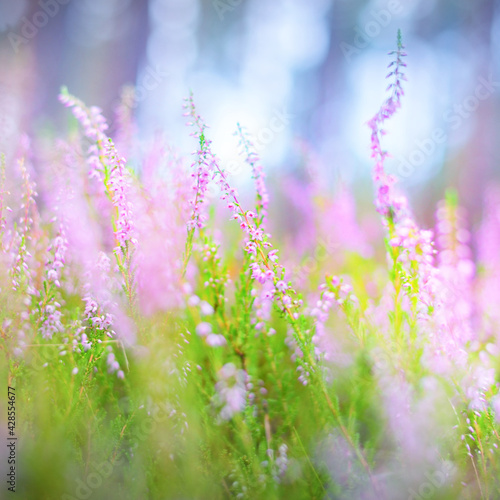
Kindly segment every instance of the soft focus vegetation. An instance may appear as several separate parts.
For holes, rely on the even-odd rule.
[[[500,499],[500,429],[499,362],[500,194],[490,189],[479,230],[472,232],[456,191],[448,190],[438,206],[434,229],[421,229],[394,177],[386,174],[382,125],[402,106],[405,57],[400,35],[396,51],[391,52],[388,97],[370,122],[376,213],[341,186],[333,195],[317,174],[308,185],[287,183],[272,191],[252,140],[243,126],[235,126],[242,157],[253,177],[255,196],[240,195],[212,148],[211,131],[197,112],[192,94],[185,101],[185,114],[193,139],[193,157],[181,158],[160,136],[146,144],[139,141],[130,102],[125,93],[110,134],[100,109],[83,104],[63,89],[59,98],[73,113],[64,139],[47,130],[34,138],[23,137],[14,162],[1,161],[0,208],[0,310],[2,373],[17,395],[17,497],[29,499],[316,499]],[[303,235],[301,246],[271,218],[275,190],[293,199],[313,232]],[[304,146],[303,159],[314,172],[313,155]]]

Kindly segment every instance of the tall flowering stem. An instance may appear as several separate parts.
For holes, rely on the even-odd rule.
[[[112,140],[106,136],[107,125],[99,107],[86,107],[83,102],[68,93],[67,89],[63,88],[59,97],[60,101],[66,106],[71,108],[74,115],[83,127],[85,135],[93,143],[89,148],[89,156],[88,161],[90,168],[89,175],[98,179],[102,182],[107,196],[115,208],[112,223],[116,246],[114,252],[116,263],[124,281],[123,288],[128,300],[131,313],[135,311],[136,293],[135,276],[133,264],[133,255],[137,242],[135,235],[133,219],[133,205],[130,200],[130,192],[131,176],[126,166],[126,160],[119,156]]]
[[[256,206],[257,217],[256,220],[256,225],[260,226],[264,224],[267,214],[267,208],[269,201],[269,197],[265,182],[265,173],[259,157],[255,150],[255,148],[248,135],[245,129],[238,123],[237,126],[237,134],[239,138],[239,143],[245,156],[245,161],[251,168],[255,184],[257,201]]]
[[[386,77],[395,79],[385,89],[391,93],[368,124],[371,129],[371,143],[372,157],[375,161],[373,176],[376,190],[376,203],[377,211],[382,215],[384,224],[388,232],[387,247],[392,263],[392,278],[394,285],[394,330],[396,338],[401,338],[404,318],[403,311],[403,290],[408,292],[413,319],[412,336],[415,337],[415,319],[417,314],[419,282],[428,281],[428,277],[425,273],[419,272],[419,262],[428,267],[432,261],[431,233],[420,230],[414,221],[408,208],[407,199],[403,196],[399,196],[395,193],[394,186],[397,178],[386,173],[384,167],[385,160],[390,155],[381,147],[381,137],[386,133],[382,126],[385,121],[392,117],[401,106],[401,98],[404,94],[401,81],[407,80],[402,70],[407,65],[402,61],[406,54],[402,43],[401,32],[398,29],[397,42],[397,50],[389,52],[389,55],[395,55],[395,59],[388,66],[391,70]]]
[[[237,190],[229,185],[226,174],[219,164],[210,147],[211,142],[206,139],[204,134],[206,126],[197,113],[191,93],[187,101],[188,115],[194,119],[190,124],[196,128],[194,135],[200,138],[200,143],[203,147],[203,158],[209,158],[210,171],[203,175],[208,181],[210,176],[217,179],[222,194],[221,200],[227,202],[227,207],[232,213],[232,219],[237,220],[247,237],[246,251],[256,259],[250,266],[252,270],[252,277],[262,284],[269,282],[274,286],[269,295],[274,299],[275,304],[282,312],[291,326],[301,355],[296,358],[303,375],[304,384],[308,384],[308,378],[312,379],[316,384],[344,437],[356,454],[371,480],[375,491],[380,491],[376,478],[372,475],[370,466],[359,447],[342,421],[337,401],[332,400],[327,389],[316,355],[310,329],[303,331],[306,321],[304,315],[299,312],[303,304],[301,299],[296,298],[297,292],[292,288],[291,284],[284,281],[285,271],[284,266],[278,263],[277,249],[268,251],[272,246],[269,240],[271,235],[265,233],[255,222],[257,216],[254,212],[244,210],[239,200]]]
[[[65,256],[67,251],[68,243],[62,221],[59,225],[58,233],[54,240],[52,245],[48,248],[49,253],[49,257],[46,264],[46,276],[43,282],[43,291],[38,305],[39,311],[39,318],[37,322],[37,328],[44,338],[52,338],[55,333],[64,331],[64,327],[61,321],[61,305],[57,300],[57,291],[60,287],[61,272],[65,264]]]
[[[206,125],[196,112],[192,94],[188,101],[190,111],[189,115],[195,119],[189,124],[197,128],[193,135],[200,138],[200,143],[202,147],[203,158],[211,159],[207,162],[210,166],[210,171],[204,170],[203,181],[208,183],[209,177],[216,178],[222,194],[221,199],[227,203],[227,207],[232,213],[232,219],[237,220],[247,236],[247,242],[245,250],[257,258],[251,266],[253,277],[262,284],[270,280],[274,285],[273,297],[282,307],[297,333],[301,347],[306,350],[307,343],[297,323],[299,317],[298,308],[302,305],[300,301],[294,300],[292,296],[297,293],[290,286],[283,281],[285,270],[278,262],[277,250],[267,251],[272,245],[269,241],[269,236],[254,222],[257,216],[255,212],[244,210],[239,200],[239,196],[236,189],[230,186],[226,174],[211,150],[211,142],[205,138]],[[199,215],[194,208],[191,224],[200,220]]]
[[[111,139],[108,139],[106,158],[108,162],[105,172],[104,183],[109,197],[115,209],[115,216],[113,220],[113,228],[117,245],[114,250],[116,261],[124,280],[124,291],[133,312],[136,300],[135,273],[132,260],[134,248],[137,244],[134,227],[133,216],[133,206],[128,197],[130,182],[130,176],[125,166],[125,159],[118,156],[116,149]]]
[[[407,55],[403,51],[404,47],[402,43],[401,32],[402,31],[398,30],[397,43],[397,50],[389,52],[389,55],[396,55],[396,59],[391,62],[388,67],[392,69],[385,78],[393,77],[394,81],[388,85],[386,90],[390,91],[390,95],[382,105],[380,109],[368,123],[372,131],[371,136],[371,143],[372,157],[376,162],[374,170],[374,179],[377,191],[376,205],[378,211],[386,218],[390,231],[395,217],[400,214],[402,208],[401,201],[394,196],[392,187],[395,182],[395,177],[387,174],[384,169],[384,163],[389,154],[381,148],[381,137],[385,134],[385,130],[381,128],[384,122],[388,119],[392,117],[401,106],[401,98],[404,94],[402,86],[402,81],[406,79],[402,69],[406,64],[402,59]]]
[[[192,167],[194,171],[191,175],[194,180],[192,187],[193,193],[189,201],[192,208],[192,212],[187,225],[188,232],[183,262],[182,275],[184,276],[192,251],[194,233],[197,228],[201,230],[205,225],[207,217],[203,210],[204,206],[207,202],[206,196],[210,180],[214,177],[215,165],[217,161],[210,147],[211,141],[207,141],[205,134],[207,126],[201,117],[196,111],[193,100],[193,93],[187,98],[184,106],[185,110],[184,116],[190,117],[190,121],[186,124],[196,127],[194,131],[191,135],[195,137],[199,140],[199,149],[195,152],[197,159],[193,162]]]

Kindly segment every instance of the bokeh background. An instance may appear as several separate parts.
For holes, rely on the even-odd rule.
[[[239,120],[254,136],[271,181],[278,185],[291,176],[302,181],[315,175],[301,160],[304,147],[315,157],[314,169],[322,171],[322,178],[333,187],[340,182],[351,185],[368,198],[371,167],[367,121],[376,111],[384,98],[389,50],[394,49],[397,29],[401,28],[408,57],[406,94],[401,111],[389,125],[385,144],[393,156],[387,166],[400,177],[414,203],[418,218],[430,225],[435,202],[442,197],[445,186],[456,186],[473,222],[479,220],[484,192],[500,175],[499,160],[500,2],[493,0],[133,0],[0,0],[0,147],[8,154],[20,133],[64,128],[68,114],[56,98],[62,84],[86,103],[102,107],[111,124],[123,85],[131,84],[136,86],[136,117],[141,138],[148,139],[161,130],[178,150],[187,154],[193,147],[182,116],[182,99],[192,90],[201,113],[210,125],[214,145],[227,169],[235,171],[236,182],[245,183],[248,177],[237,165],[237,144],[233,133]]]

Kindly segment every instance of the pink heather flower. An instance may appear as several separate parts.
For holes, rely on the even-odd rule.
[[[257,246],[252,242],[248,242],[246,245],[245,250],[250,254],[256,256],[257,254]]]
[[[43,338],[52,338],[55,333],[64,331],[64,327],[61,321],[62,314],[60,310],[59,311],[60,305],[58,302],[53,302],[55,303],[46,306],[42,311],[42,322],[40,326],[39,330]]]
[[[264,272],[266,279],[270,281],[274,279],[275,278],[275,274],[274,270],[269,269]]]
[[[246,400],[246,393],[245,388],[239,385],[234,385],[236,386],[220,389],[220,394],[224,399],[226,403],[221,412],[221,417],[226,420],[231,418],[234,414],[243,410],[245,406]]]
[[[116,372],[118,378],[123,379],[124,377],[124,372],[120,369],[120,365],[116,359],[111,346],[109,346],[108,349],[109,353],[107,357],[107,359],[108,373],[112,374]]]
[[[200,299],[197,295],[193,295],[187,300],[188,306],[192,307],[196,306],[200,303]]]
[[[46,275],[47,279],[46,283],[52,284],[56,287],[60,287],[60,274],[65,262],[65,255],[68,243],[66,238],[63,224],[61,223],[59,227],[59,231],[52,245],[48,247],[49,256],[45,268],[48,270]],[[62,314],[59,309],[60,305],[53,297],[48,301],[45,293],[38,299],[41,312],[41,322],[39,330],[41,334],[44,338],[52,338],[55,333],[62,332],[64,328],[61,320]]]
[[[84,333],[82,333],[81,338],[81,342],[83,347],[85,351],[87,351],[91,348],[92,344],[92,343],[88,341],[88,338],[86,334]]]
[[[218,376],[219,380],[215,386],[217,392],[216,399],[219,404],[222,408],[220,413],[220,417],[225,420],[231,419],[235,414],[240,412],[245,408],[246,402],[247,389],[246,384],[248,377],[244,370],[238,370],[233,363],[228,363],[219,370]]]
[[[85,135],[90,139],[96,141],[101,140],[105,140],[105,132],[108,128],[106,121],[102,115],[102,110],[95,106],[88,108],[80,100],[69,94],[66,88],[63,88],[59,96],[59,100],[67,107],[71,108],[74,115],[83,127]]]
[[[203,315],[211,315],[214,313],[214,309],[208,302],[204,301],[203,300],[200,304],[200,310]]]
[[[204,123],[196,113],[191,95],[188,101],[188,114],[194,120],[191,124],[196,127],[195,135],[200,138],[201,151],[206,151],[210,154],[214,177],[220,188],[222,200],[227,200],[233,213],[233,219],[238,220],[246,236],[245,248],[252,258],[260,258],[261,262],[252,262],[249,267],[252,271],[252,278],[262,284],[269,282],[277,283],[277,273],[282,272],[283,268],[271,260],[265,258],[264,249],[273,245],[267,240],[271,237],[259,227],[263,220],[263,216],[254,218],[249,216],[241,207],[236,189],[230,186],[225,173],[211,152],[210,145],[204,134],[206,127]],[[291,297],[285,296],[280,299],[286,310],[292,305]],[[287,312],[294,319],[298,319],[298,313]],[[190,220],[194,222],[199,219],[196,212]],[[293,302],[294,306],[298,307],[298,303]],[[294,291],[287,291],[288,294]]]
[[[226,339],[223,335],[211,333],[207,335],[206,340],[207,344],[210,346],[214,347],[225,346],[227,343]]]
[[[212,325],[206,322],[202,322],[197,325],[196,329],[196,333],[200,336],[206,336],[212,333]]]
[[[119,363],[116,361],[115,356],[113,353],[110,353],[107,358],[108,370],[109,373],[113,373],[115,371],[119,369]]]
[[[63,224],[60,224],[58,234],[53,243],[48,249],[50,253],[53,249],[53,259],[47,264],[46,268],[48,269],[47,274],[47,278],[49,282],[53,282],[55,286],[60,287],[60,272],[65,263],[65,255],[67,250],[68,244]]]
[[[287,445],[283,443],[279,447],[279,451],[278,456],[274,463],[273,479],[274,477],[275,482],[280,483],[282,478],[286,472],[288,467],[288,460],[287,453],[288,449]]]
[[[403,289],[406,293],[400,305],[409,312],[411,306],[413,319],[418,321],[421,332],[425,332],[432,341],[432,346],[426,354],[435,367],[444,367],[451,358],[463,362],[463,350],[450,330],[450,325],[442,313],[444,309],[442,272],[433,266],[434,252],[431,232],[421,230],[414,220],[409,209],[407,199],[403,196],[397,196],[394,191],[395,178],[387,174],[384,169],[384,162],[388,154],[381,149],[380,139],[384,132],[381,128],[382,124],[394,114],[400,106],[403,93],[401,83],[405,79],[402,69],[406,65],[401,61],[405,55],[401,41],[401,35],[398,31],[398,49],[392,53],[396,55],[396,60],[388,66],[395,68],[387,77],[394,76],[394,82],[388,88],[392,93],[369,123],[371,130],[372,157],[376,160],[373,176],[377,194],[376,199],[377,210],[383,215],[383,222],[389,234],[389,242],[391,246],[389,258],[396,260],[402,265],[395,268],[404,284]]]
[[[95,265],[95,269],[90,267],[86,274],[86,278],[87,282],[83,285],[83,300],[85,304],[85,310],[84,314],[87,321],[95,328],[110,337],[114,337],[116,334],[114,328],[116,321],[116,315],[119,311],[112,294],[112,289],[118,285],[109,276],[111,265],[110,257],[101,251]],[[91,276],[93,279],[91,285]]]
[[[274,263],[278,261],[278,259],[277,252],[280,250],[275,249],[271,251],[270,251],[268,255],[269,260]]]
[[[192,187],[193,193],[189,203],[192,208],[192,214],[188,223],[188,229],[191,230],[204,227],[207,217],[203,210],[204,205],[207,203],[207,192],[210,181],[214,178],[218,160],[212,152],[211,147],[211,141],[206,139],[205,134],[207,127],[200,115],[197,114],[193,98],[192,92],[189,97],[185,99],[186,103],[184,107],[186,108],[185,116],[189,116],[191,120],[187,124],[195,127],[195,131],[191,134],[199,140],[199,145],[200,149],[196,152],[197,159],[192,165],[195,170],[192,175],[194,182]]]
[[[237,370],[236,366],[232,363],[228,363],[223,366],[219,371],[219,375],[221,379],[225,380],[230,378],[236,376],[237,372]]]
[[[94,142],[89,148],[89,157],[88,161],[91,168],[90,175],[103,180],[104,162],[109,170],[112,202],[118,212],[115,235],[120,246],[129,241],[134,244],[131,215],[132,207],[129,200],[128,191],[130,180],[128,172],[125,167],[126,160],[119,156],[112,140],[107,137],[105,133],[108,127],[100,109],[96,107],[87,108],[80,100],[68,94],[67,89],[63,89],[59,97],[61,102],[72,109],[74,115],[83,127],[85,135]]]
[[[275,290],[272,283],[266,283],[264,286],[252,289],[252,295],[255,297],[253,305],[255,316],[255,324],[254,328],[257,330],[265,330],[266,326],[271,318],[272,306]]]
[[[263,284],[267,281],[267,277],[265,273],[261,270],[259,263],[256,262],[249,265],[249,266],[252,271],[252,278],[259,282],[259,283]]]
[[[216,182],[219,186],[222,194],[220,198],[224,200],[231,199],[228,202],[228,207],[233,213],[233,219],[240,221],[240,226],[246,234],[249,242],[263,241],[263,231],[258,229],[257,223],[253,221],[253,218],[243,211],[239,202],[237,190],[229,185],[226,174],[219,164],[218,160],[212,152],[210,147],[211,143],[205,136],[206,126],[202,119],[196,112],[192,94],[187,100],[188,104],[185,106],[189,111],[185,114],[191,117],[193,121],[189,123],[197,128],[193,134],[200,139],[200,144],[201,150],[198,152],[197,173],[192,175],[197,179],[193,188],[195,192],[191,201],[193,208],[193,213],[188,226],[191,229],[195,227],[203,227],[203,223],[204,217],[201,212],[201,206],[204,202],[204,198],[208,183],[213,178],[217,178]],[[246,249],[252,254],[254,249],[250,246]]]

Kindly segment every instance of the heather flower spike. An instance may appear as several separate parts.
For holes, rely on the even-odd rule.
[[[381,147],[381,137],[384,133],[382,126],[385,121],[394,115],[401,105],[401,98],[404,94],[402,86],[402,81],[407,79],[404,74],[402,68],[406,66],[402,58],[407,55],[403,50],[401,31],[398,29],[397,42],[397,50],[388,53],[397,57],[388,66],[395,68],[386,76],[395,80],[387,86],[387,91],[390,91],[390,95],[384,102],[380,109],[368,123],[372,131],[371,136],[371,142],[372,158],[374,158],[376,163],[373,175],[377,192],[376,202],[377,210],[384,216],[393,216],[395,212],[401,209],[401,201],[397,199],[393,192],[393,185],[395,182],[395,178],[384,171],[384,162],[388,154]]]
[[[108,126],[100,108],[94,106],[89,108],[81,101],[68,93],[67,89],[63,87],[59,96],[60,101],[72,110],[74,116],[82,126],[86,137],[91,141],[88,151],[89,178],[100,182],[106,196],[113,206],[111,221],[115,242],[114,255],[117,267],[122,279],[121,287],[126,297],[128,308],[128,314],[133,318],[136,314],[136,287],[134,253],[137,242],[133,219],[134,206],[131,200],[131,175],[126,166],[126,160],[120,156],[115,147],[113,141],[105,135]],[[119,340],[127,368],[128,370],[128,361],[123,341]]]
[[[205,206],[208,202],[207,197],[207,193],[210,181],[215,177],[215,166],[218,161],[212,152],[211,147],[211,141],[207,140],[205,136],[205,132],[207,127],[201,117],[197,112],[194,103],[192,91],[184,104],[185,111],[184,116],[190,117],[187,125],[192,126],[194,130],[191,135],[198,139],[199,144],[199,148],[195,153],[197,159],[193,162],[191,166],[194,170],[191,176],[193,178],[192,189],[192,195],[189,202],[192,208],[191,216],[187,224],[188,237],[187,236],[182,273],[184,276],[192,250],[194,233],[196,229],[202,230],[205,225],[207,218]]]

